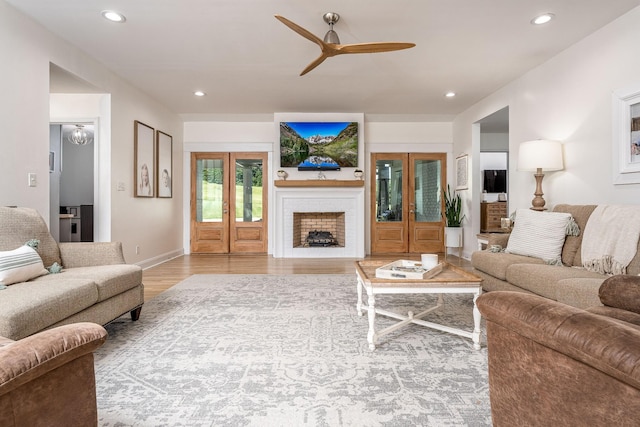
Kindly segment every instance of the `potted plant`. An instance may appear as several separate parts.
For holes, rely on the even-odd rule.
[[[447,184],[447,190],[443,192],[445,206],[443,214],[446,223],[445,226],[445,247],[462,247],[462,221],[464,220],[464,216],[462,213],[462,201],[460,195],[451,190],[450,186]]]

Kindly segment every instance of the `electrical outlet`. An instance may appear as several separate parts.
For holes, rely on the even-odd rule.
[[[137,246],[135,248],[135,253],[138,254],[140,253],[140,248],[141,247]]]
[[[28,186],[31,187],[36,187],[37,185],[37,175],[34,173],[28,173]]]

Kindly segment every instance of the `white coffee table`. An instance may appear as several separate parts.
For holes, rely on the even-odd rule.
[[[476,300],[482,291],[481,285],[482,279],[463,269],[443,261],[443,271],[432,278],[426,279],[382,278],[376,278],[376,268],[389,264],[392,260],[365,260],[355,262],[357,281],[357,312],[361,317],[368,310],[369,328],[367,338],[371,350],[375,349],[376,341],[382,336],[392,332],[411,323],[454,334],[472,339],[474,348],[480,350],[480,328],[481,316],[476,304]],[[471,294],[474,302],[472,313],[474,324],[473,331],[468,331],[448,326],[422,320],[427,314],[443,306],[443,294]],[[404,315],[376,307],[375,294],[438,294],[438,301],[436,305],[416,314],[410,312]],[[380,331],[375,331],[375,319],[377,313],[400,321]],[[367,305],[363,305],[363,288],[368,295]]]

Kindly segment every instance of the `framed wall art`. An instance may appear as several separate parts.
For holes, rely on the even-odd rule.
[[[468,154],[464,154],[456,157],[456,190],[464,190],[468,189]]]
[[[631,184],[640,183],[640,86],[616,91],[613,95],[613,172],[613,180],[614,184]]]
[[[155,183],[157,191],[157,197],[162,198],[172,198],[172,136],[158,130],[156,133],[156,151],[157,155],[156,172],[156,178]]]
[[[154,129],[147,125],[137,120],[134,123],[134,197],[154,197],[154,191],[155,161]]]

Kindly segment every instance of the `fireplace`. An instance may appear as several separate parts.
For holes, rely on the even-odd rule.
[[[275,196],[274,247],[273,256],[278,258],[363,258],[365,254],[365,235],[364,188],[320,188],[275,187]],[[329,231],[339,244],[329,246],[307,246],[306,241],[309,231]]]

